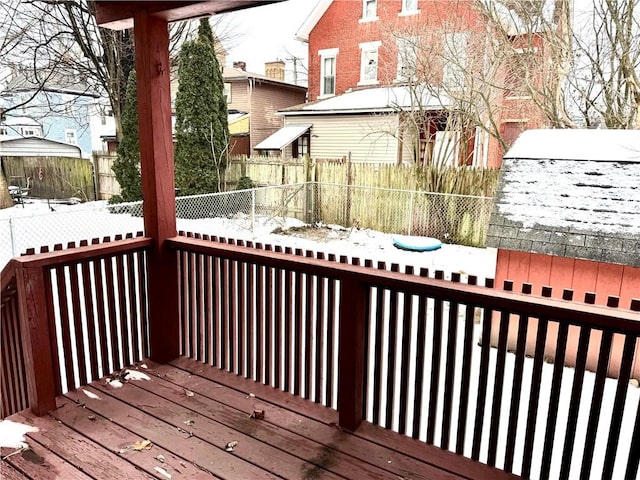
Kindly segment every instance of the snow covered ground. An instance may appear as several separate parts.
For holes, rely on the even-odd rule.
[[[238,214],[233,218],[221,217],[209,219],[177,219],[177,229],[183,231],[272,244],[339,255],[356,256],[362,260],[383,261],[388,265],[396,262],[402,267],[412,265],[417,272],[423,266],[433,271],[442,269],[448,274],[456,272],[478,276],[480,281],[487,277],[493,277],[495,270],[496,250],[444,244],[441,249],[430,252],[411,252],[397,249],[393,246],[391,234],[364,229],[348,229],[333,225],[324,225],[302,231],[284,233],[273,233],[293,227],[301,227],[305,224],[297,219],[259,216],[251,220],[248,215]],[[65,245],[70,242],[143,231],[143,219],[138,216],[110,213],[106,202],[91,202],[75,205],[49,204],[45,201],[32,200],[28,203],[0,211],[0,268],[6,264],[10,258],[20,255],[28,248],[39,248],[45,244],[51,248],[57,243]]]

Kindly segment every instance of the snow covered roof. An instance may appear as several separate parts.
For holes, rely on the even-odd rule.
[[[558,130],[552,134],[554,142],[550,144],[540,143],[541,138],[549,138],[546,133],[524,132],[504,160],[487,237],[487,246],[501,248],[636,266],[640,266],[640,155],[622,154],[631,151],[640,152],[640,131],[621,132],[588,130],[577,133],[571,130]],[[570,153],[570,145],[581,152],[578,156]],[[604,142],[614,137],[620,142]],[[553,146],[557,147],[558,156],[553,155]]]
[[[28,117],[15,117],[11,115],[7,115],[4,124],[8,126],[41,126],[35,119]]]
[[[279,150],[285,147],[304,134],[312,127],[312,124],[301,124],[297,125],[286,125],[255,146],[254,149],[259,150]]]
[[[5,156],[58,156],[81,157],[81,150],[79,146],[67,143],[35,136],[16,137],[0,135],[0,155]]]
[[[640,130],[575,129],[539,129],[524,131],[517,139],[509,151],[505,154],[503,158],[578,160],[609,161],[640,161]]]
[[[400,110],[436,110],[443,109],[445,105],[449,103],[449,99],[432,95],[428,89],[422,87],[393,86],[369,88],[356,90],[324,99],[287,108],[279,111],[284,115],[348,113],[375,112],[396,112]],[[421,102],[416,101],[416,97],[421,97]]]
[[[286,81],[270,77],[266,75],[256,73],[248,72],[244,70],[231,67],[223,67],[223,80],[226,82],[241,81],[245,81],[249,79],[254,79],[263,82],[268,82],[296,89],[306,90],[307,87]]]
[[[39,90],[60,93],[98,98],[100,95],[95,90],[90,87],[85,78],[72,72],[59,71],[51,72],[44,69],[39,70],[38,78],[32,71],[27,69],[16,72],[4,88],[3,93],[30,92]]]

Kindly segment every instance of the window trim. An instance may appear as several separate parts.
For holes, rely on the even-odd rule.
[[[418,36],[411,36],[409,37],[400,37],[396,39],[397,57],[396,72],[396,76],[395,80],[398,82],[404,82],[415,79],[416,75],[417,59],[417,46],[420,40]],[[402,56],[405,51],[406,47],[412,47],[414,60],[414,71],[410,78],[402,75],[402,68],[406,65],[403,65]]]
[[[359,43],[360,52],[360,79],[357,85],[376,85],[380,83],[379,76],[379,49],[382,44],[382,41],[374,41],[370,42]],[[365,74],[366,66],[364,62],[366,53],[375,52],[376,72],[375,79],[365,79]]]
[[[419,14],[421,12],[418,8],[418,0],[415,0],[415,8],[413,9],[408,9],[407,6],[407,0],[402,0],[402,3],[401,10],[398,15],[399,16],[410,16]]]
[[[361,18],[359,19],[359,23],[363,23],[372,22],[379,20],[378,11],[377,7],[378,7],[378,0],[363,0],[362,5]],[[367,2],[374,2],[375,11],[373,16],[367,16],[366,13]]]
[[[67,143],[73,145],[77,145],[78,143],[77,133],[76,129],[65,129],[65,143]],[[69,134],[72,133],[73,135],[73,140],[75,141],[71,142],[69,140]]]
[[[328,98],[336,95],[337,67],[337,57],[339,52],[339,48],[333,48],[320,50],[318,52],[320,59],[319,94],[318,98]],[[324,93],[325,87],[325,60],[330,58],[334,58],[334,69],[333,76],[334,82],[333,89],[333,93]]]

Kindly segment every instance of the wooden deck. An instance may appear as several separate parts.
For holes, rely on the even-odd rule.
[[[505,473],[364,422],[355,434],[341,430],[337,425],[337,412],[283,392],[185,358],[181,358],[169,365],[157,365],[146,361],[147,369],[138,368],[151,379],[126,381],[121,388],[114,388],[103,379],[58,398],[58,408],[40,419],[26,411],[13,415],[9,420],[35,425],[40,431],[27,435],[28,450],[12,455],[10,450],[3,448],[2,479],[112,479],[173,478],[265,479],[270,478],[307,479],[325,478],[442,480],[447,479],[516,478]],[[231,452],[224,448],[232,442],[238,442]],[[145,439],[150,441],[150,448],[141,448]]]

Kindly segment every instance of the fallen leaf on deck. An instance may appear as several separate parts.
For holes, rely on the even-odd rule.
[[[188,390],[184,389],[184,391],[185,395],[189,397],[193,397],[194,395],[194,393]]]
[[[137,451],[146,450],[148,450],[152,448],[152,443],[148,440],[142,440],[144,441],[140,441],[136,442],[133,446],[133,449]]]
[[[250,414],[250,418],[253,418],[261,420],[264,419],[265,415],[265,414],[264,410],[254,409],[251,415]]]
[[[194,420],[190,419],[187,420],[183,422],[186,425],[191,426],[195,423]]]
[[[88,418],[89,420],[93,421],[97,420],[96,419],[95,415],[89,415]]]
[[[144,369],[148,369],[148,366],[146,364],[142,363],[141,365],[140,363],[140,367]]]
[[[107,379],[106,383],[112,387],[115,388],[120,388],[124,385],[123,384],[120,380],[113,380]]]
[[[230,441],[232,442],[228,442],[225,446],[225,450],[228,452],[232,452],[238,444],[238,441]]]
[[[172,477],[167,471],[160,467],[156,466],[155,468],[154,466],[154,470],[162,475],[166,478],[171,479]]]
[[[155,457],[153,457],[162,463],[165,463],[165,458],[164,456],[160,454]]]

